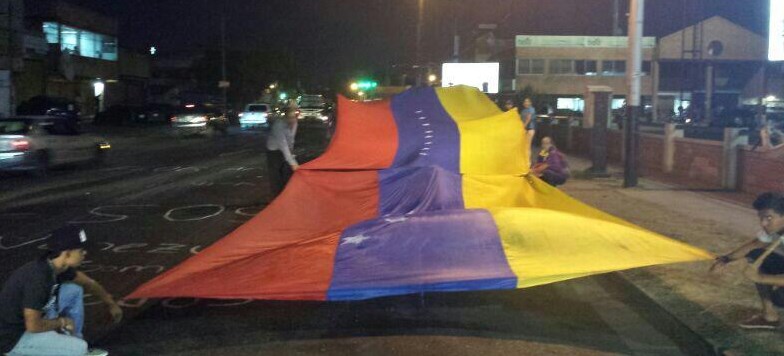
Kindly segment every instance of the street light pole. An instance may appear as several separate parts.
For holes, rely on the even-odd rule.
[[[226,21],[225,12],[221,16],[221,57],[222,61],[221,65],[222,77],[221,82],[222,80],[223,112],[224,116],[228,115],[228,94],[227,77],[226,54]]]
[[[418,17],[416,31],[416,61],[415,65],[418,67],[422,62],[422,42],[423,32],[424,14],[424,10],[425,0],[418,0]],[[418,68],[417,73],[416,82],[417,86],[421,85],[422,78],[421,68]]]
[[[637,123],[641,110],[641,88],[642,66],[642,41],[644,18],[644,0],[630,0],[630,12],[628,28],[628,40],[629,44],[628,49],[627,78],[629,83],[629,87],[627,101],[627,123],[625,127],[624,187],[628,188],[637,186],[638,182],[637,161],[638,151],[637,147],[638,135]]]

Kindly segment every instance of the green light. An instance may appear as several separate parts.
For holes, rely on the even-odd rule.
[[[282,91],[279,95],[279,99],[282,100],[286,100],[288,97],[287,93],[283,92]]]
[[[375,81],[364,80],[362,81],[357,82],[357,89],[366,91],[376,89],[378,85],[379,84]]]

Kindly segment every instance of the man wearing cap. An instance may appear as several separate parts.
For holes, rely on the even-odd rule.
[[[6,353],[10,356],[23,355],[108,355],[106,351],[96,349],[88,350],[88,345],[82,338],[82,330],[84,322],[84,312],[83,297],[85,291],[99,298],[106,304],[115,323],[122,319],[123,311],[101,285],[83,273],[76,270],[82,263],[86,257],[87,236],[84,230],[73,225],[54,231],[48,242],[48,253],[41,258],[24,265],[13,272],[0,291],[0,354]]]

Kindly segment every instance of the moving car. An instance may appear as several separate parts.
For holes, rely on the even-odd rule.
[[[188,104],[171,117],[171,124],[176,134],[181,136],[190,135],[211,135],[217,132],[225,134],[227,133],[229,125],[228,119],[217,108],[193,104]]]
[[[256,127],[267,128],[269,127],[269,119],[273,111],[272,105],[265,103],[254,103],[246,106],[245,110],[239,114],[239,124],[242,129],[247,129]]]
[[[298,119],[306,119],[310,118],[319,120],[325,122],[329,121],[329,116],[327,113],[327,106],[324,97],[321,95],[303,95],[298,98],[299,114]]]
[[[106,153],[111,147],[108,142],[98,137],[82,134],[70,120],[61,117],[43,116],[22,116],[18,117],[0,119],[0,170],[5,171],[19,170],[30,171],[40,174],[45,174],[50,167],[65,164],[91,162],[101,163]]]

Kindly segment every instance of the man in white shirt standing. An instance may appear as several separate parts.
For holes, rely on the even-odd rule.
[[[766,193],[759,196],[752,205],[758,213],[762,230],[757,237],[730,253],[717,258],[711,270],[725,265],[733,261],[745,258],[749,264],[744,275],[755,284],[761,301],[761,312],[738,325],[743,329],[773,330],[777,329],[780,323],[780,318],[775,306],[782,303],[781,296],[784,286],[784,252],[782,248],[782,238],[784,238],[784,196],[776,193]]]
[[[284,188],[294,171],[300,167],[293,153],[298,122],[296,102],[290,101],[283,116],[273,120],[266,146],[268,151],[267,153],[268,173],[270,184],[272,198],[276,197]]]

